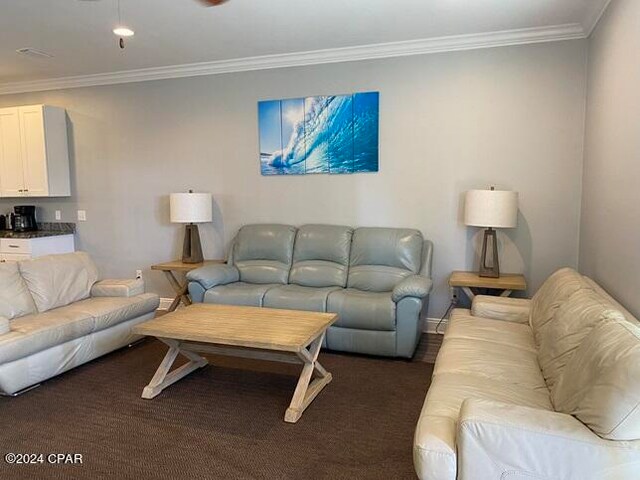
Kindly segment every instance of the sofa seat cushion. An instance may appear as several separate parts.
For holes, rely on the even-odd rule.
[[[299,310],[306,310],[311,311],[326,312],[327,300],[330,293],[339,290],[339,287],[317,288],[294,285],[281,285],[273,288],[266,292],[263,302],[263,307]]]
[[[159,305],[159,299],[157,295],[149,293],[130,297],[95,297],[83,300],[74,304],[73,307],[79,311],[85,312],[93,317],[94,323],[93,332],[106,329],[118,324],[155,311]]]
[[[470,398],[497,401],[522,406],[538,408],[546,410],[554,411],[547,388],[532,388],[525,385],[507,382],[478,375],[463,373],[443,373],[434,375],[425,402],[425,407],[430,415],[445,417],[457,420],[463,402]]]
[[[265,294],[271,289],[277,286],[276,284],[256,284],[241,282],[236,282],[224,285],[220,285],[206,291],[202,302],[207,303],[262,307]]]
[[[553,392],[563,373],[566,365],[580,344],[595,326],[608,319],[625,320],[624,315],[613,307],[608,301],[591,289],[587,288],[576,291],[556,310],[552,319],[541,326],[538,332],[539,344],[538,359],[549,388]]]
[[[0,336],[0,364],[14,361],[46,349],[89,334],[94,330],[94,320],[90,313],[78,308],[74,304],[41,313],[32,314],[15,319],[11,322],[11,331],[4,335]]]
[[[557,410],[574,416],[602,437],[609,440],[628,441],[640,440],[640,326],[633,324],[626,320],[608,320],[597,325],[583,341],[567,364],[565,371],[553,394],[554,404]]]
[[[351,288],[348,288],[330,293],[327,303],[327,311],[337,313],[339,317],[333,326],[367,330],[386,331],[395,331],[396,325],[395,304],[391,297],[391,292],[369,292]]]
[[[537,352],[532,330],[528,324],[521,324],[472,316],[469,310],[457,309],[452,312],[447,329],[447,339],[458,338],[495,343],[497,348],[501,348],[501,346],[514,346],[533,353]]]
[[[518,344],[508,345],[501,345],[491,341],[462,338],[449,338],[446,334],[434,370],[435,375],[446,373],[456,373],[473,375],[502,382],[509,384],[520,385],[533,389],[542,388],[548,390],[538,364],[536,354]]]
[[[21,276],[16,262],[2,262],[0,265],[0,315],[10,320],[22,316],[34,313],[36,312],[36,306],[30,293]]]
[[[89,297],[91,288],[98,281],[98,271],[88,254],[81,252],[69,253],[71,254],[50,255],[20,262],[19,267],[23,278],[35,302],[38,312],[44,312],[59,307],[65,306]]]

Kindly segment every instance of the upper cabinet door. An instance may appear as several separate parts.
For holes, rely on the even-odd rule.
[[[49,194],[47,165],[47,155],[45,143],[45,126],[42,106],[19,107],[21,136],[22,141],[23,164],[25,191],[28,196],[46,196]]]
[[[0,109],[0,195],[4,196],[15,197],[24,196],[25,187],[22,154],[22,146],[20,128],[20,121],[19,110],[17,107]]]

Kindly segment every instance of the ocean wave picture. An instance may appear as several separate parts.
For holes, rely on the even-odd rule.
[[[327,173],[334,174],[378,171],[379,111],[379,92],[366,92],[347,95],[324,96],[279,100],[262,101],[258,103],[260,146],[261,175],[273,175]]]

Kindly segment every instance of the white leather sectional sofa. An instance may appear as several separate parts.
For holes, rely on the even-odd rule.
[[[457,309],[453,312],[435,367],[433,377],[415,433],[414,462],[417,475],[423,480],[640,480],[640,324],[591,280],[570,269],[562,269],[552,275],[531,300],[477,296],[470,310]]]
[[[70,254],[45,256],[28,261],[0,263],[0,393],[12,394],[45,380],[130,343],[138,338],[131,334],[131,327],[153,317],[160,300],[156,294],[145,294],[142,280],[98,280],[98,271],[86,253],[77,252]]]

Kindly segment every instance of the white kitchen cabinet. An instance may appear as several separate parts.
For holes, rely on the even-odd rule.
[[[70,253],[75,251],[74,235],[69,234],[34,238],[0,238],[0,262],[20,261],[51,254],[55,254]]]
[[[4,108],[0,109],[0,197],[55,197],[70,196],[69,160],[65,109],[44,105],[35,105]]]

